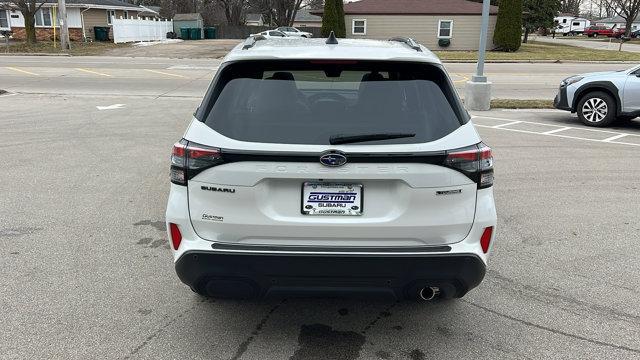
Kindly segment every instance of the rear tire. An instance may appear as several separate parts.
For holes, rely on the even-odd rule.
[[[616,111],[616,102],[609,94],[599,91],[595,91],[586,94],[581,98],[576,109],[578,117],[584,125],[595,127],[606,127],[612,124],[616,119],[615,113]]]
[[[592,37],[597,38],[598,36],[597,32],[596,34],[595,32]]]

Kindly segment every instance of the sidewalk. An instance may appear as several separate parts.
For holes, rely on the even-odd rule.
[[[562,38],[558,37],[554,40],[552,37],[536,36],[531,36],[529,40],[540,42],[556,44],[562,44],[579,47],[601,50],[605,50],[618,51],[619,47],[619,43],[606,41],[584,40]],[[640,53],[640,44],[635,44],[625,43],[622,47],[622,51]]]

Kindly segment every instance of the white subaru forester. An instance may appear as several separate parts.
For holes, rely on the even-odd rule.
[[[424,299],[461,297],[482,281],[495,234],[496,216],[493,193],[493,161],[491,149],[483,144],[438,57],[408,38],[395,38],[388,41],[319,39],[282,40],[251,37],[227,54],[183,138],[175,144],[171,158],[171,188],[165,217],[178,277],[194,291],[205,296],[244,298],[299,295],[303,296],[365,294],[389,295],[399,299]]]

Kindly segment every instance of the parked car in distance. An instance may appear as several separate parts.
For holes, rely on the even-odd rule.
[[[280,27],[276,29],[276,30],[280,31],[288,35],[288,36],[309,38],[314,37],[312,33],[302,31],[294,27]]]
[[[638,29],[636,30],[631,32],[630,35],[631,38],[639,39],[640,37],[640,29]]]
[[[624,36],[625,36],[626,32],[626,28],[616,28],[612,30],[614,31],[613,32],[612,37],[614,37],[618,39]]]
[[[352,294],[380,296],[423,301],[461,297],[482,282],[496,234],[496,211],[493,192],[493,151],[483,143],[438,56],[409,38],[395,38],[388,41],[357,39],[311,39],[300,41],[254,37],[235,47],[221,63],[217,74],[182,138],[174,145],[170,162],[171,185],[165,220],[177,276],[197,294],[214,297],[253,298],[306,295],[337,296]]]
[[[262,36],[266,38],[283,38],[288,37],[288,35],[280,31],[276,30],[267,30],[269,31],[264,31],[257,34],[251,34],[250,37],[258,36]]]
[[[621,71],[617,71],[590,73],[573,76],[563,80],[560,85],[559,91],[554,101],[555,108],[577,113],[579,119],[587,126],[604,127],[611,125],[616,121],[628,121],[640,116],[640,65],[633,68]]]
[[[595,25],[591,26],[584,30],[583,34],[588,36],[589,37],[597,37],[601,36],[612,37],[614,33],[613,29],[605,26]]]

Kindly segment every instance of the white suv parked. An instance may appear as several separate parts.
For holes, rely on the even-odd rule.
[[[253,298],[274,295],[339,295],[357,293],[379,293],[401,298],[425,299],[461,297],[481,282],[495,235],[496,217],[493,193],[493,161],[491,149],[483,144],[439,59],[424,47],[406,38],[387,41],[339,39],[290,40],[250,38],[227,55],[182,140],[175,144],[171,160],[171,188],[165,217],[178,277],[199,294],[217,297]]]

